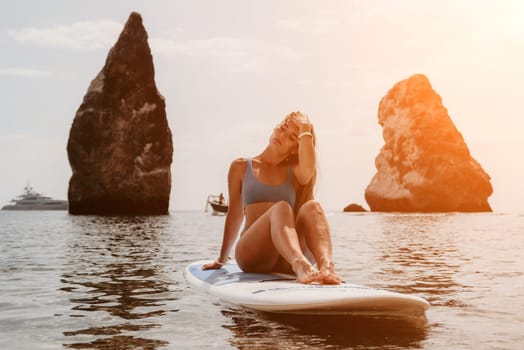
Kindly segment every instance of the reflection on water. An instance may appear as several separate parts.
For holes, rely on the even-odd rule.
[[[158,318],[169,312],[178,310],[169,309],[168,303],[174,299],[170,292],[170,286],[176,282],[169,280],[166,264],[172,257],[163,243],[167,238],[168,217],[72,217],[75,232],[67,246],[65,270],[61,277],[62,286],[60,290],[68,294],[71,305],[70,317],[90,319],[82,328],[63,332],[66,337],[71,337],[72,342],[63,345],[70,348],[125,349],[133,349],[137,348],[152,349],[169,344],[165,340],[148,337],[148,331],[162,326]]]
[[[0,349],[28,350],[57,348],[126,349],[411,349],[521,349],[524,342],[524,253],[524,215],[496,213],[466,214],[332,214],[329,218],[332,230],[337,271],[348,281],[422,296],[432,302],[425,319],[398,319],[355,317],[339,317],[271,316],[225,305],[216,298],[187,285],[181,272],[190,261],[215,257],[219,249],[224,219],[200,212],[178,212],[166,217],[80,217],[54,212],[0,212]]]
[[[427,320],[423,317],[401,318],[397,317],[335,316],[291,315],[262,313],[240,309],[222,309],[223,315],[232,320],[232,324],[223,326],[232,332],[234,336],[229,339],[231,345],[239,349],[305,349],[345,349],[357,347],[375,348],[379,349],[403,347],[418,348],[427,335]]]
[[[376,249],[380,252],[381,268],[376,273],[376,278],[384,282],[387,288],[403,293],[417,294],[426,298],[434,306],[438,305],[457,306],[462,307],[466,305],[455,297],[468,290],[472,287],[457,282],[455,277],[461,267],[469,261],[454,242],[455,234],[450,228],[448,222],[451,214],[436,214],[402,215],[396,215],[386,215],[381,217],[382,239],[377,240]]]

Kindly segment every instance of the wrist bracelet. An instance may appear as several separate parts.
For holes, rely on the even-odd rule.
[[[303,132],[298,135],[298,139],[299,141],[302,137],[307,136],[313,137],[313,134],[310,132]]]

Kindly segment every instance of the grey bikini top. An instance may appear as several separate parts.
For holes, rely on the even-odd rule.
[[[291,166],[289,166],[287,176],[285,182],[279,185],[268,185],[257,180],[253,174],[252,165],[252,160],[247,158],[247,164],[242,185],[242,195],[244,207],[250,204],[260,202],[270,202],[287,201],[293,209],[295,203],[296,195],[292,180]]]

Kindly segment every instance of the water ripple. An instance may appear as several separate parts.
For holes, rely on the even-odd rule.
[[[0,305],[0,348],[25,350],[38,348],[115,349],[273,349],[277,347],[288,349],[519,349],[524,342],[522,327],[524,320],[524,217],[520,214],[354,214],[330,213],[329,220],[332,228],[334,255],[337,271],[346,281],[422,296],[432,303],[424,318],[402,319],[351,317],[298,317],[261,314],[224,304],[216,298],[188,286],[181,273],[190,261],[215,258],[220,247],[224,219],[200,212],[179,212],[163,217],[116,217],[70,216],[65,213],[0,213],[0,287],[2,294]]]

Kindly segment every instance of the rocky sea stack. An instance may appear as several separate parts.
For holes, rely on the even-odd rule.
[[[70,214],[95,214],[110,215],[114,214],[135,215],[167,214],[171,187],[172,137],[166,116],[164,99],[158,91],[154,79],[154,69],[152,56],[147,40],[147,34],[138,13],[131,14],[116,43],[109,52],[104,67],[91,83],[76,114],[71,128],[67,147],[68,157],[73,173],[69,183],[68,200]]]
[[[469,212],[492,211],[487,199],[493,191],[490,181],[490,177],[476,160],[472,158],[462,136],[453,123],[442,103],[441,97],[434,91],[425,75],[416,75],[398,83],[380,101],[378,113],[379,124],[383,127],[383,135],[385,143],[375,161],[377,172],[372,179],[365,192],[365,197],[371,211],[430,212]]]

